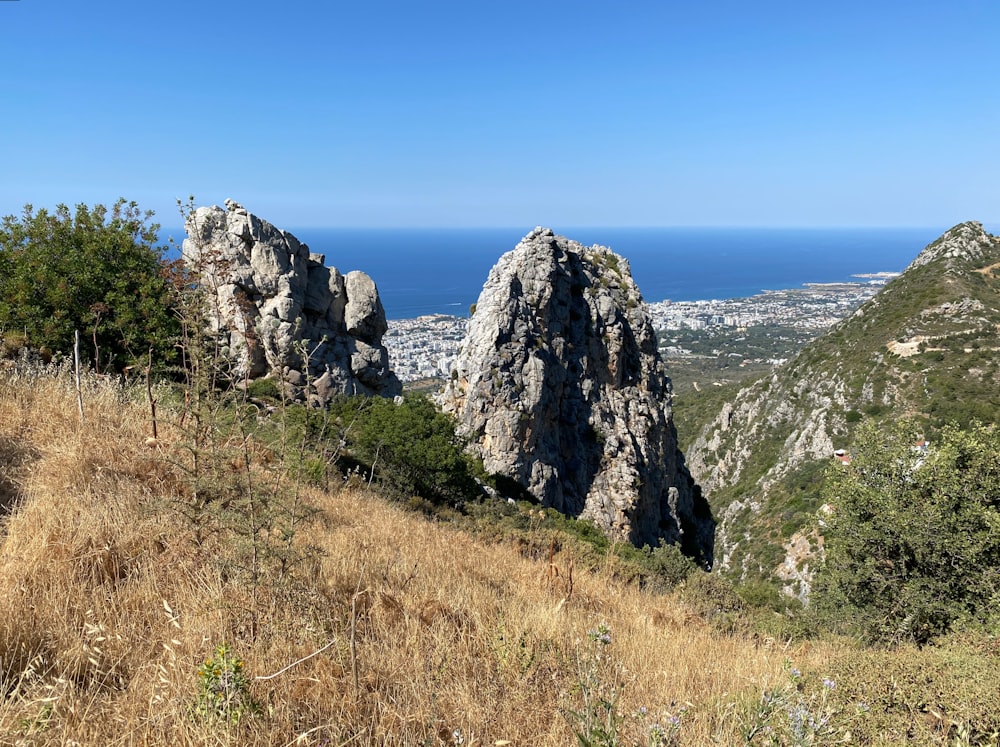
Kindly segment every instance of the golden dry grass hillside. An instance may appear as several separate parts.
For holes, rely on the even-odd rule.
[[[191,477],[191,430],[180,427],[178,414],[161,407],[160,439],[149,444],[150,420],[143,394],[108,381],[84,381],[82,423],[71,378],[64,374],[20,368],[0,376],[0,745],[646,745],[900,743],[971,743],[969,723],[991,709],[989,685],[959,689],[958,684],[996,676],[995,652],[972,660],[961,646],[934,651],[870,652],[843,641],[798,642],[776,639],[741,623],[718,625],[712,586],[697,579],[671,594],[652,595],[618,579],[613,563],[571,574],[569,550],[547,557],[529,549],[545,543],[545,520],[538,519],[538,543],[494,543],[406,510],[356,485],[328,493],[294,484],[265,448],[238,448],[216,464],[213,479],[234,481],[215,495],[223,510],[208,507]],[[288,509],[292,522],[234,520],[239,514]],[[261,487],[254,501],[240,503],[239,492]]]

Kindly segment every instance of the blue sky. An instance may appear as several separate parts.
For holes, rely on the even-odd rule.
[[[104,0],[16,0],[0,2],[0,214],[19,213],[20,206],[110,202],[120,195],[137,201],[166,225],[179,225],[174,201],[194,194],[199,204],[220,203],[229,196],[281,226],[796,226],[951,225],[963,220],[1000,221],[1000,4],[992,0],[845,0],[835,3],[662,0],[658,2],[371,0],[367,2],[108,2]]]

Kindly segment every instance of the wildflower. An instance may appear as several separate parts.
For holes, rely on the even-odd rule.
[[[456,728],[452,733],[453,743],[457,745],[464,744],[464,735],[461,728]]]
[[[789,673],[793,679],[799,679],[801,676],[801,671],[795,667],[791,668]]]
[[[806,736],[808,727],[808,722],[811,718],[809,713],[802,704],[799,704],[788,710],[789,724],[792,732],[797,740],[801,740]]]
[[[836,684],[835,681],[829,678],[824,678],[823,683],[824,688],[831,690],[835,689]]]
[[[609,645],[612,641],[610,630],[606,624],[602,623],[596,628],[598,629],[588,631],[588,637],[593,641],[605,645]]]
[[[647,715],[648,711],[647,707],[643,706],[640,706],[638,710],[639,716],[643,716]]]

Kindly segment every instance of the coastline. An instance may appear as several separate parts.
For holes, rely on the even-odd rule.
[[[769,288],[784,289],[802,286],[802,282],[851,282],[853,274],[905,269],[922,248],[942,233],[938,228],[863,229],[617,228],[581,228],[552,226],[553,230],[586,246],[596,244],[608,247],[628,261],[633,278],[645,299],[684,301],[742,298],[756,295]],[[511,250],[533,226],[522,228],[462,229],[290,229],[293,234],[340,271],[363,270],[376,282],[388,319],[411,319],[434,313],[463,316],[471,304],[475,303],[492,267],[502,255]]]
[[[846,316],[881,289],[890,273],[872,273],[877,277],[867,282],[805,283],[798,287],[779,290],[766,290],[747,297],[688,301],[660,301],[647,304],[654,328],[662,339],[672,330],[707,330],[725,328],[736,330],[769,325],[793,328],[818,334]],[[383,339],[395,372],[404,383],[428,379],[445,379],[449,374],[466,331],[469,318],[435,312],[410,318],[389,320],[389,329]],[[669,340],[661,339],[661,351],[665,356],[670,349]]]

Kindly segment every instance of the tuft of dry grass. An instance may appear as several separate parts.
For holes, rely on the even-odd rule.
[[[854,655],[844,643],[787,644],[747,633],[723,634],[679,596],[653,596],[613,579],[613,572],[576,570],[565,583],[573,558],[556,553],[540,559],[509,544],[488,544],[450,526],[431,522],[358,487],[327,493],[302,487],[297,496],[318,511],[293,541],[315,550],[292,572],[252,586],[224,560],[233,551],[226,533],[197,531],[190,520],[190,495],[178,464],[183,432],[165,425],[153,446],[142,396],[107,380],[89,379],[84,394],[86,421],[80,423],[69,378],[41,371],[7,371],[0,382],[0,513],[0,743],[32,745],[233,745],[575,745],[588,686],[611,696],[621,745],[650,744],[650,725],[680,718],[677,736],[682,744],[745,744],[747,732],[760,720],[761,695],[787,684],[789,663],[818,674]],[[198,717],[199,668],[223,642],[241,659],[260,713],[222,721]],[[611,642],[596,649],[590,630],[607,628]]]

